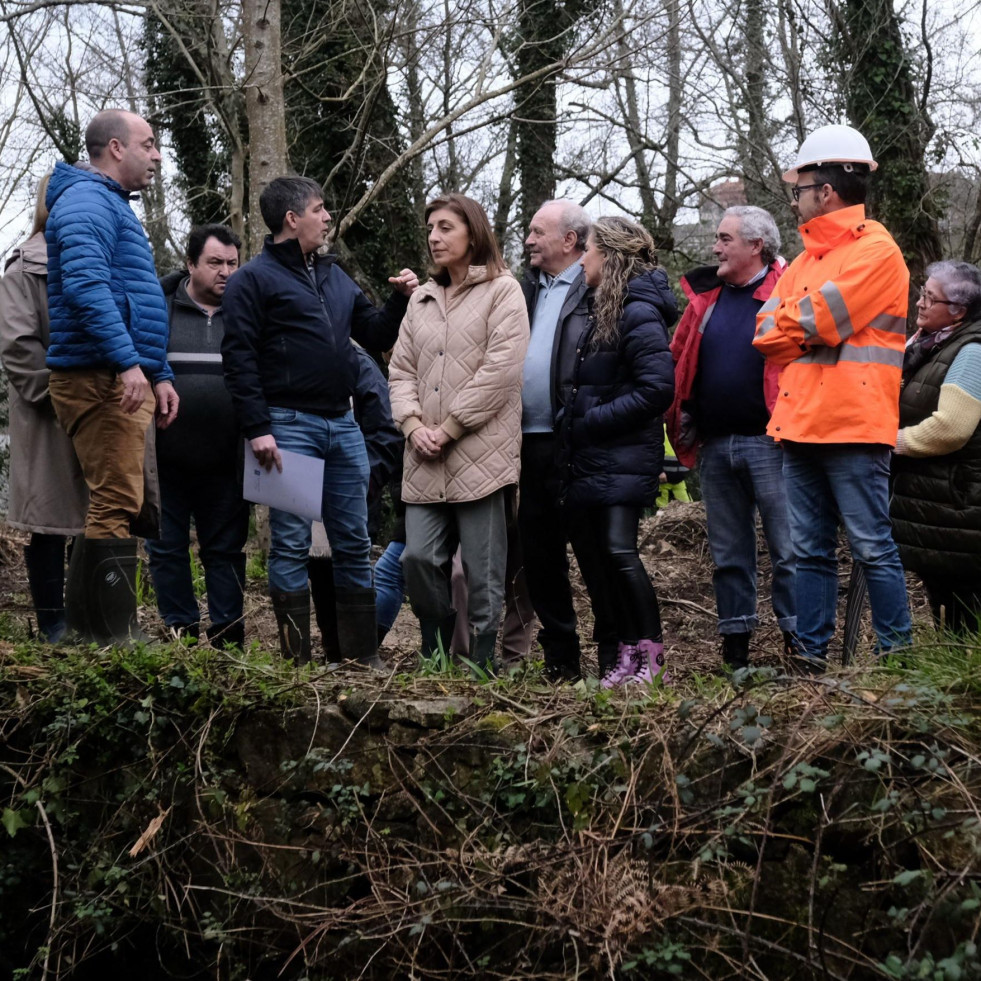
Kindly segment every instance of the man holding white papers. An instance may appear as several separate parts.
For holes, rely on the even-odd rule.
[[[302,177],[282,177],[271,181],[260,197],[261,216],[270,230],[261,253],[244,266],[228,283],[223,303],[226,331],[222,346],[224,373],[244,433],[261,465],[283,470],[281,448],[324,460],[323,518],[332,547],[339,645],[342,656],[370,666],[379,666],[366,505],[369,469],[364,440],[350,406],[358,367],[351,337],[372,351],[388,348],[395,342],[408,297],[419,284],[416,275],[407,268],[389,280],[395,290],[382,309],[375,308],[351,279],[337,267],[333,256],[321,254],[331,217],[324,206],[322,190],[316,182]],[[310,660],[310,597],[307,566],[311,537],[311,519],[271,508],[270,521],[269,589],[277,619],[282,654],[298,663]]]

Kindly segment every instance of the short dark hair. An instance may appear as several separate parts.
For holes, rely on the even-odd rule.
[[[485,265],[488,270],[488,278],[493,278],[506,270],[505,264],[485,211],[479,202],[456,192],[443,195],[430,201],[425,207],[425,220],[427,224],[430,216],[433,212],[444,208],[450,210],[468,226],[472,245],[471,265]],[[442,267],[431,269],[432,278],[441,286],[450,286],[449,271]]]
[[[868,185],[869,168],[867,164],[856,163],[844,164],[825,163],[819,166],[798,168],[798,175],[807,174],[814,182],[823,185],[829,183],[845,204],[850,205],[866,204]]]
[[[129,136],[130,127],[129,118],[133,115],[127,111],[118,109],[108,109],[100,112],[93,118],[86,129],[85,134],[86,151],[90,160],[99,159],[111,140],[116,139],[125,144]]]
[[[241,239],[233,230],[222,224],[215,223],[193,227],[189,235],[186,248],[186,259],[195,266],[199,260],[204,247],[209,238],[214,237],[223,245],[234,246],[237,250],[241,249]]]
[[[309,178],[296,176],[286,176],[273,179],[261,193],[259,204],[263,220],[273,235],[281,233],[287,212],[291,211],[301,216],[312,199],[322,201],[324,197],[322,188],[317,182]]]

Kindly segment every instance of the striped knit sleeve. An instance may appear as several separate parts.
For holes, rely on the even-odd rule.
[[[899,430],[895,453],[915,457],[939,456],[956,451],[965,445],[981,422],[981,344],[969,344],[958,352],[941,386],[937,409],[919,424]]]

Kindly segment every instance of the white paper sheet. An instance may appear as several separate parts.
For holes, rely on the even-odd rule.
[[[248,440],[245,440],[245,451],[243,485],[243,497],[252,502],[265,505],[318,521],[322,519],[322,503],[324,472],[324,460],[280,449],[283,462],[282,474],[274,467],[268,472],[259,463]]]

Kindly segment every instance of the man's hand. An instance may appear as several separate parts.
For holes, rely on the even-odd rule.
[[[157,403],[155,416],[157,428],[166,429],[176,418],[178,413],[179,397],[170,380],[157,383],[154,387]]]
[[[137,412],[143,404],[149,390],[149,382],[138,364],[118,374],[119,378],[123,384],[123,394],[120,400],[120,406],[123,412],[130,414]]]
[[[410,269],[401,269],[397,276],[391,277],[388,280],[394,290],[408,297],[420,286],[418,276]]]
[[[279,473],[283,470],[281,453],[278,449],[275,439],[271,434],[250,439],[251,447],[260,465],[267,471],[271,471],[274,464]]]

